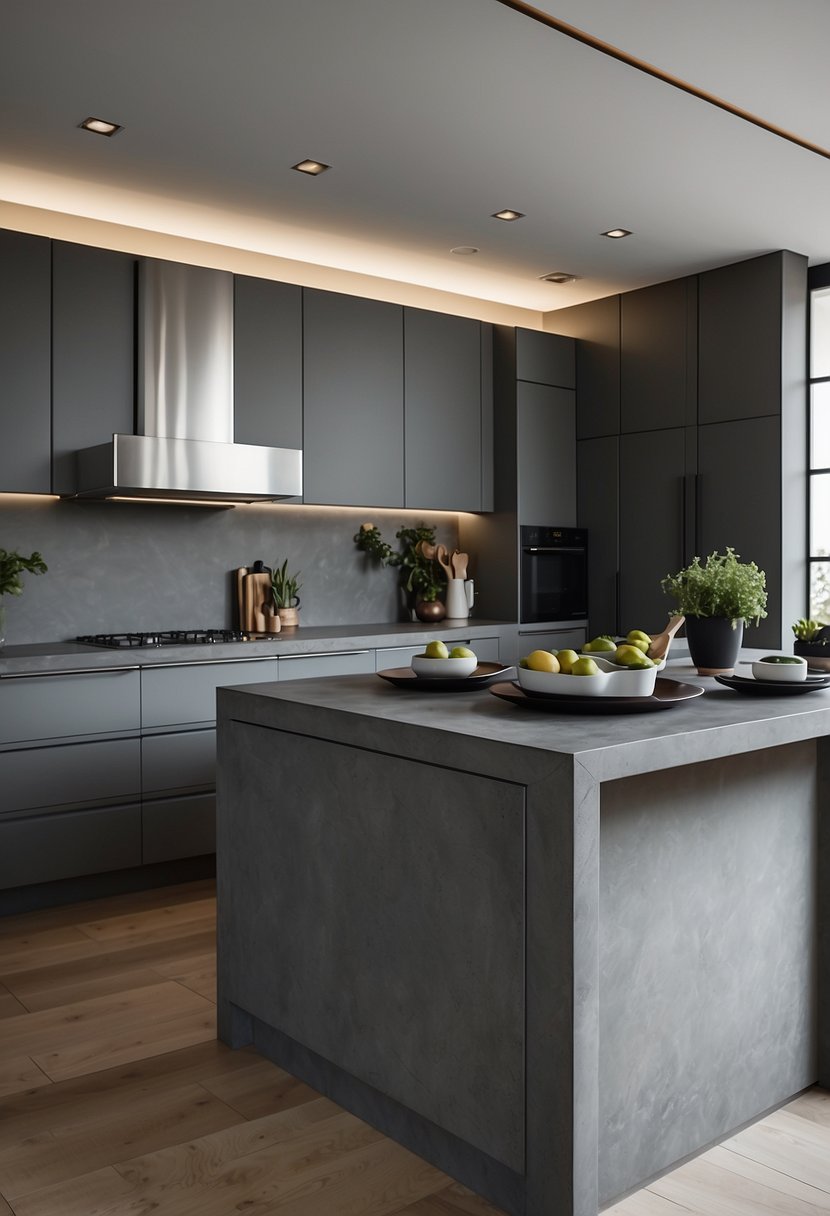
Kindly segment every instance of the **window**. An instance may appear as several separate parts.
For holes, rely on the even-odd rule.
[[[809,469],[809,538],[808,542],[809,586],[809,616],[824,623],[830,623],[830,265],[811,270],[810,327]]]

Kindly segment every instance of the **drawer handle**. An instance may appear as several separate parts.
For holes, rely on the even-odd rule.
[[[371,652],[368,650],[358,650],[317,652],[293,655],[283,655],[279,656],[280,663],[285,662],[308,658],[325,658],[349,656],[367,655]]]
[[[118,667],[80,668],[61,670],[52,670],[40,672],[8,673],[0,674],[0,680],[34,679],[49,678],[58,676],[93,675],[99,675],[118,674],[130,671],[137,671],[141,669],[137,665]]]

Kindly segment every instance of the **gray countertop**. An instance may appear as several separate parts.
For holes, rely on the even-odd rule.
[[[510,622],[477,619],[473,621],[431,624],[401,622],[360,625],[301,627],[284,631],[273,637],[238,643],[115,649],[102,648],[70,642],[55,642],[4,647],[0,652],[0,677],[95,668],[117,668],[180,663],[199,663],[310,654],[321,654],[350,649],[392,647],[424,644],[432,638],[462,639],[490,636],[499,628],[507,626]]]
[[[528,766],[542,768],[557,757],[570,757],[598,782],[823,736],[830,732],[830,689],[789,696],[745,696],[717,683],[713,677],[699,677],[687,660],[668,665],[666,677],[704,687],[703,696],[658,712],[627,714],[540,713],[511,705],[483,690],[459,693],[403,690],[373,675],[258,685],[247,690],[223,689],[219,691],[219,712],[276,729],[291,723],[292,730],[416,757],[444,756],[450,767],[485,769],[508,779]],[[753,652],[743,651],[742,660],[753,658]]]

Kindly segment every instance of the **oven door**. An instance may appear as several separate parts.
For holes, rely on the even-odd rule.
[[[587,553],[585,547],[534,547],[524,546],[521,555],[521,602],[520,623],[549,622],[587,618]]]

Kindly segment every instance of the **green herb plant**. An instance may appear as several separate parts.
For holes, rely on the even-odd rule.
[[[371,523],[364,523],[353,539],[358,548],[385,566],[397,567],[400,571],[400,584],[408,594],[417,595],[427,602],[437,600],[443,587],[443,575],[439,564],[431,557],[426,557],[423,552],[423,545],[435,547],[435,529],[421,525],[417,527],[401,527],[395,534],[400,546],[397,551],[385,540],[377,527]]]
[[[47,567],[40,553],[35,551],[27,558],[15,551],[0,550],[0,595],[20,595],[24,589],[20,574],[25,572],[37,575],[47,572]]]
[[[758,624],[766,615],[767,596],[764,573],[754,562],[742,563],[732,547],[727,547],[725,553],[712,552],[703,563],[697,555],[690,565],[675,574],[666,576],[661,583],[662,590],[676,601],[676,613],[694,617],[717,617],[730,619],[734,630],[739,622]]]
[[[281,567],[275,566],[272,573],[272,587],[274,602],[277,609],[284,608],[299,607],[300,601],[298,592],[302,585],[299,581],[300,572],[293,574],[288,574],[288,563],[286,558]]]

